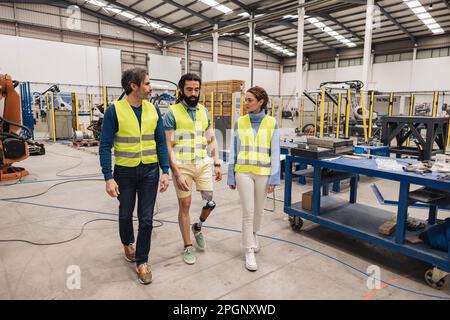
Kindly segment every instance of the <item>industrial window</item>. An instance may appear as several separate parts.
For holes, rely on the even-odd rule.
[[[440,56],[440,49],[432,49],[431,56],[433,58],[441,57]]]
[[[418,50],[417,55],[417,59],[437,58],[438,57],[445,57],[450,55],[450,47],[444,47],[446,48],[426,49],[422,50]]]
[[[412,51],[410,52],[398,53],[394,54],[380,55],[376,55],[374,59],[374,63],[381,63],[392,62],[403,61],[412,60],[413,56],[413,52]]]
[[[400,61],[405,61],[412,60],[413,58],[413,52],[411,51],[409,52],[405,52],[400,54]]]
[[[295,65],[293,66],[283,66],[283,73],[289,73],[296,72],[296,67]]]
[[[329,61],[325,62],[313,63],[309,64],[309,70],[316,70],[327,69],[334,68],[335,66],[335,61]]]
[[[432,50],[428,49],[424,50],[418,50],[417,55],[417,59],[424,59],[431,58],[431,56]]]
[[[440,57],[449,56],[449,52],[450,48],[441,48],[440,51]]]
[[[387,55],[376,55],[374,58],[374,63],[385,63],[386,61]]]
[[[362,65],[363,63],[363,58],[354,58],[352,59],[343,59],[339,60],[339,67],[344,67],[353,66]]]

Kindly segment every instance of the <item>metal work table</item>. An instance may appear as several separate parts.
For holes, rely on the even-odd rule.
[[[286,159],[285,170],[285,188],[284,211],[302,226],[302,218],[394,251],[429,263],[436,268],[426,271],[426,279],[428,284],[434,287],[433,283],[445,284],[450,267],[450,253],[434,249],[425,244],[412,244],[406,242],[405,237],[416,236],[436,223],[438,210],[437,206],[430,206],[427,227],[419,231],[411,232],[406,230],[408,205],[412,203],[408,197],[411,184],[420,185],[450,191],[450,181],[437,180],[438,173],[431,173],[424,175],[401,171],[386,171],[378,169],[374,159],[362,159],[358,160],[346,158],[339,158],[328,160],[314,160],[288,155]],[[363,175],[401,182],[398,199],[397,224],[395,233],[389,236],[381,235],[377,228],[385,222],[395,217],[391,212],[357,203],[357,195],[358,175]],[[291,198],[292,194],[292,180],[295,175],[292,170],[293,163],[312,166],[314,171],[312,206],[311,212],[303,210],[301,202],[292,204]],[[350,181],[350,197],[349,202],[330,196],[321,197],[322,171],[326,168],[353,175]],[[349,178],[343,174],[343,178]]]
[[[407,116],[385,116],[381,118],[382,126],[382,136],[381,140],[384,145],[390,146],[393,139],[396,139],[396,146],[390,148],[390,152],[395,153],[399,158],[403,154],[417,156],[419,160],[430,160],[431,157],[439,153],[445,153],[447,141],[449,118],[443,117]],[[413,147],[408,145],[408,139],[414,139],[417,144]],[[426,131],[425,138],[421,136],[424,129]],[[434,143],[436,143],[439,148],[433,149]]]

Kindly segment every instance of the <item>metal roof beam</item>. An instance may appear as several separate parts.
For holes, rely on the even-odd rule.
[[[145,0],[137,0],[137,1],[130,5],[129,6],[129,7],[133,7],[140,3],[144,1]]]
[[[275,42],[276,42],[277,45],[282,45],[286,47],[295,53],[297,51],[296,47],[293,47],[274,37],[264,32],[260,29],[257,28],[255,31],[255,36],[258,35],[263,36]],[[244,28],[240,30],[236,30],[235,33],[246,32],[248,32],[248,28]],[[257,47],[260,48],[260,46]]]
[[[272,57],[278,61],[280,64],[281,58],[281,57],[272,52],[269,51],[259,47],[255,49],[267,55]],[[227,39],[229,39],[232,41],[238,42],[248,47],[249,43],[241,38],[228,36],[221,37]]]
[[[241,1],[237,0],[228,0],[232,3],[236,5],[245,11],[249,13],[253,10],[248,6],[242,3]]]
[[[262,31],[258,30],[256,30],[256,33],[265,37],[266,37],[271,40],[286,47],[291,50],[295,53],[296,53],[297,49],[277,39]]]
[[[413,42],[413,43],[417,43],[417,41],[415,37],[407,30],[394,18],[378,3],[379,4],[377,4],[381,12],[395,25],[407,35]]]
[[[275,20],[284,15],[290,13],[292,13],[295,9],[303,7],[307,8],[313,5],[324,4],[329,1],[325,0],[313,0],[301,5],[298,5],[288,9],[277,11],[279,12],[269,14],[259,17],[255,17],[255,18],[237,22],[237,23],[223,27],[220,27],[216,32],[222,33],[235,31],[241,29],[246,26],[247,26],[249,22],[253,22],[258,23],[262,22]],[[209,30],[197,36],[192,36],[191,41],[201,40],[210,37],[213,30]],[[173,46],[181,41],[174,41],[166,45]],[[170,1],[166,0],[164,1]]]
[[[172,0],[163,0],[163,2],[169,4],[178,8],[179,9],[189,13],[213,25],[217,22],[214,20],[202,14],[198,13],[198,12],[187,7]]]
[[[364,42],[364,38],[360,36],[355,32],[341,23],[336,19],[330,15],[328,14],[324,15],[318,15],[316,16],[321,17],[327,20],[331,21],[355,37],[359,40]]]
[[[446,7],[450,10],[450,1],[448,0],[443,0],[444,3]]]
[[[128,11],[140,16],[144,16],[143,17],[154,21],[160,24],[161,24],[181,33],[185,33],[185,31],[171,24],[165,22],[157,18],[151,16],[147,14],[133,8],[124,5],[114,0],[108,0],[109,3],[113,5],[118,7],[124,11]]]
[[[142,29],[113,18],[107,15],[94,11],[83,6],[79,6],[81,11],[87,14],[103,20],[119,26],[135,32],[137,32],[147,36],[153,38],[161,43],[165,40],[161,37],[161,36],[154,33],[153,32]],[[60,0],[59,3],[64,3],[67,5],[72,5],[75,4],[67,0]]]
[[[304,34],[307,35],[307,36],[332,50],[332,51],[337,52],[337,49],[329,44],[322,40],[305,30],[304,29]],[[288,22],[283,22],[285,23],[281,24],[292,29],[297,30],[298,30],[298,28],[297,26],[293,24]]]

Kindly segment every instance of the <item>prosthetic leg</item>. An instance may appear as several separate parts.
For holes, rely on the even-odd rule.
[[[199,232],[201,231],[202,223],[204,223],[214,209],[216,205],[214,201],[212,199],[213,192],[211,191],[201,191],[202,199],[207,201],[206,205],[203,207],[199,218],[199,222],[195,223],[194,224],[193,229],[195,229],[195,231]]]

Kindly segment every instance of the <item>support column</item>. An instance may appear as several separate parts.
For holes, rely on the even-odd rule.
[[[253,87],[254,77],[254,48],[255,28],[255,23],[253,22],[249,22],[249,59],[250,79],[250,87]],[[254,12],[251,12],[250,19],[254,19]]]
[[[186,39],[184,43],[185,43],[185,73],[188,73],[189,71],[189,53],[189,44],[188,35],[186,35],[185,38]]]
[[[15,36],[19,36],[19,29],[17,21],[16,19],[17,15],[16,10],[17,12],[16,3],[14,0],[13,5],[13,17],[14,21],[16,21],[14,24],[15,32]]]
[[[417,55],[417,46],[416,44],[413,50],[413,56],[411,64],[410,74],[409,81],[409,91],[413,91],[413,82],[415,70],[415,67]]]
[[[102,39],[102,21],[100,18],[98,21],[98,34],[99,32],[98,41],[97,55],[98,61],[98,66],[99,82],[98,87],[99,85],[99,92],[100,96],[102,94],[103,78],[103,62]]]
[[[218,80],[218,47],[219,36],[218,32],[214,32],[212,33],[213,43],[213,61],[214,65],[213,76],[213,80]],[[218,25],[216,23],[214,26],[214,30],[216,30],[218,29]]]
[[[213,61],[214,63],[218,63],[218,43],[219,35],[216,31],[212,33],[213,41]],[[214,26],[214,30],[216,30],[218,29],[218,25],[216,23]]]
[[[337,78],[338,69],[339,65],[339,54],[336,54],[335,59],[335,64],[334,73],[335,71],[334,79],[335,81],[339,80]]]
[[[167,56],[167,51],[166,42],[167,44],[166,40],[163,40],[162,53],[163,56]]]
[[[304,89],[308,90],[308,86],[309,70],[309,61],[307,57],[306,60],[304,68],[305,78],[304,85]]]
[[[402,115],[406,115],[405,110],[405,105],[406,99],[404,95],[402,95],[401,94],[400,99],[399,114]]]
[[[296,95],[297,105],[302,96],[303,90],[304,92],[303,85],[303,54],[304,32],[304,22],[305,10],[303,6],[302,8],[298,8],[298,24],[297,43],[296,66]],[[303,5],[306,0],[299,0],[299,5]]]
[[[373,26],[373,20],[374,0],[367,0],[366,14],[365,35],[364,44],[363,67],[362,81],[364,82],[364,86],[365,90],[369,90],[369,80],[370,80],[369,76],[371,57],[372,32]]]

